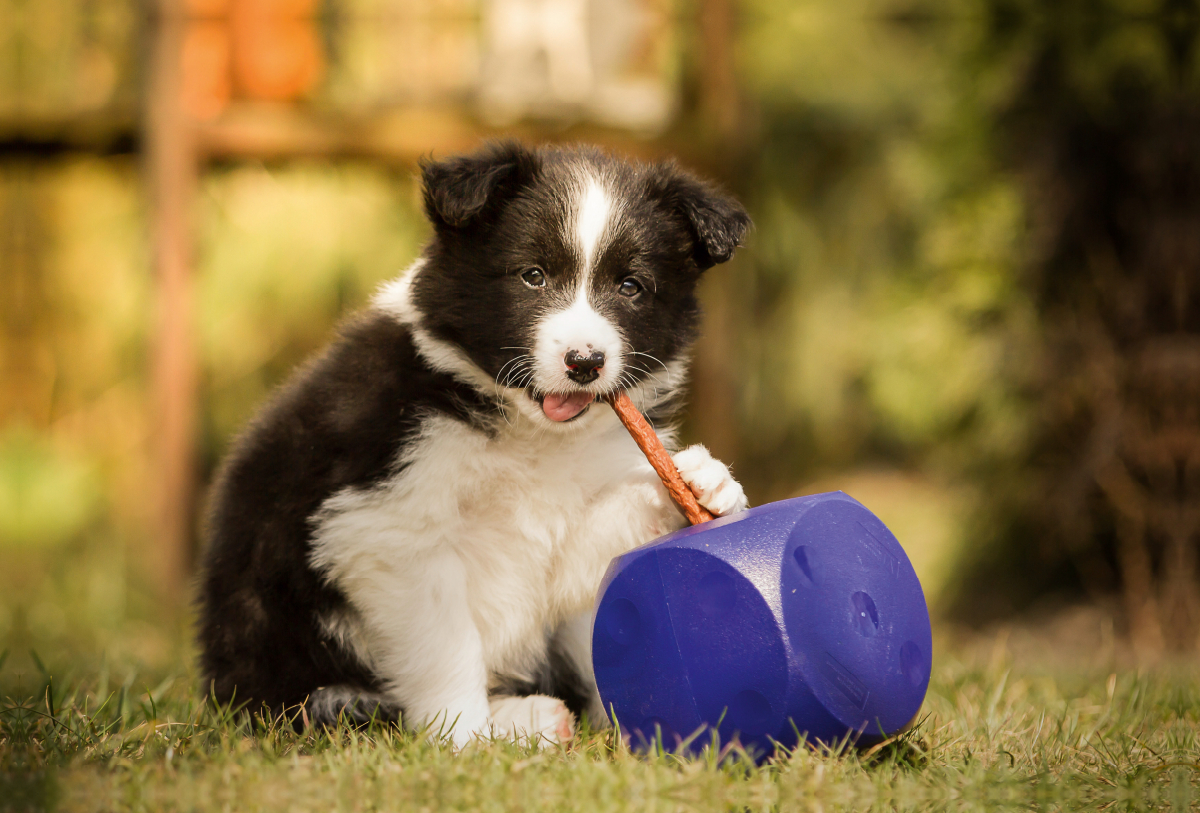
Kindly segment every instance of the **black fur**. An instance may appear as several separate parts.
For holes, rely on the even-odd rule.
[[[487,146],[477,154],[450,159],[442,162],[423,161],[421,165],[425,211],[431,222],[437,227],[463,227],[495,206],[505,189],[514,191],[529,183],[536,171],[537,161],[534,155],[514,142],[502,142]]]
[[[648,191],[668,206],[683,214],[687,218],[694,241],[693,258],[698,269],[703,270],[729,260],[751,226],[751,220],[739,203],[719,193],[709,185],[681,171],[672,163],[657,166]]]
[[[416,351],[409,330],[391,315],[371,311],[347,324],[331,347],[284,386],[236,443],[214,485],[200,600],[200,664],[206,687],[217,701],[243,703],[277,713],[304,705],[311,723],[334,723],[341,714],[360,723],[371,717],[395,720],[401,710],[380,700],[383,680],[324,631],[320,620],[348,607],[347,597],[310,567],[312,520],[326,499],[347,487],[370,488],[395,475],[402,449],[426,415],[447,415],[485,432],[494,430],[497,409],[490,397],[429,368]],[[425,207],[436,229],[412,291],[426,330],[461,347],[478,366],[495,378],[520,347],[530,347],[535,319],[567,286],[578,259],[562,234],[567,225],[569,193],[581,163],[601,172],[623,200],[622,224],[593,272],[591,298],[595,309],[619,325],[635,352],[630,373],[636,381],[653,372],[654,360],[678,358],[695,336],[699,313],[693,290],[702,270],[729,258],[751,222],[738,204],[670,164],[644,165],[621,162],[591,150],[530,149],[504,142],[471,156],[422,164]],[[513,689],[552,691],[578,711],[584,703],[580,680],[554,653],[535,683]],[[520,271],[536,265],[546,272],[547,290],[533,290],[520,282]],[[615,293],[622,281],[632,275],[644,290],[632,299]]]
[[[320,686],[347,685],[371,691],[379,688],[378,678],[321,633],[319,619],[346,606],[346,598],[309,567],[310,520],[325,499],[346,486],[370,486],[388,476],[402,446],[421,416],[434,411],[477,423],[491,407],[474,391],[426,367],[417,357],[407,329],[386,315],[369,314],[346,325],[339,340],[318,359],[301,370],[245,432],[220,472],[215,485],[202,587],[200,633],[202,674],[216,701],[268,706],[274,714],[299,705]]]

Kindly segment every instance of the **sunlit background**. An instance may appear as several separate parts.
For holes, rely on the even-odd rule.
[[[415,257],[427,234],[414,177],[417,160],[473,149],[486,137],[594,144],[645,159],[673,156],[744,200],[757,226],[735,261],[708,272],[701,289],[707,314],[684,435],[730,462],[755,503],[838,488],[860,499],[893,527],[921,576],[944,648],[972,631],[1008,626],[1038,631],[1060,652],[1144,662],[1196,652],[1200,638],[1200,19],[1190,3],[1158,0],[202,0],[152,5],[126,0],[0,0],[0,637],[14,675],[33,661],[125,663],[160,672],[189,662],[190,585],[209,480],[232,437],[292,367],[328,341],[334,324]]]

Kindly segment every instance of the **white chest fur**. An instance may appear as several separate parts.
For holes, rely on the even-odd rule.
[[[590,607],[606,566],[614,556],[682,524],[646,461],[611,413],[598,403],[576,433],[547,435],[519,419],[493,437],[450,418],[427,418],[416,440],[408,446],[397,475],[374,490],[346,490],[327,500],[316,520],[313,563],[344,591],[368,627],[363,635],[345,636],[371,651],[375,639],[390,637],[378,628],[389,601],[394,601],[394,625],[430,626],[429,635],[436,635],[440,615],[456,610],[440,605],[463,600],[478,634],[484,663],[490,673],[526,674],[544,655],[547,635],[567,619]],[[461,593],[444,588],[447,570],[464,585]],[[426,636],[415,629],[400,637],[416,644]],[[377,662],[376,652],[366,651],[367,662]]]

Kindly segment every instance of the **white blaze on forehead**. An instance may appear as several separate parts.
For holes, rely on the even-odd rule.
[[[602,236],[611,216],[612,202],[607,191],[596,178],[588,176],[576,211],[576,237],[584,258],[585,269],[590,269]]]

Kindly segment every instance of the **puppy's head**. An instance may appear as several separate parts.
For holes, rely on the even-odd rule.
[[[740,204],[669,163],[646,165],[621,161],[590,149],[529,149],[514,143],[500,143],[470,156],[423,164],[424,203],[435,232],[423,266],[411,285],[423,329],[440,342],[452,344],[494,383],[494,388],[536,421],[559,425],[579,418],[596,397],[624,388],[641,397],[644,407],[666,400],[682,377],[686,350],[695,336],[699,309],[693,292],[703,270],[729,259],[751,223]]]

